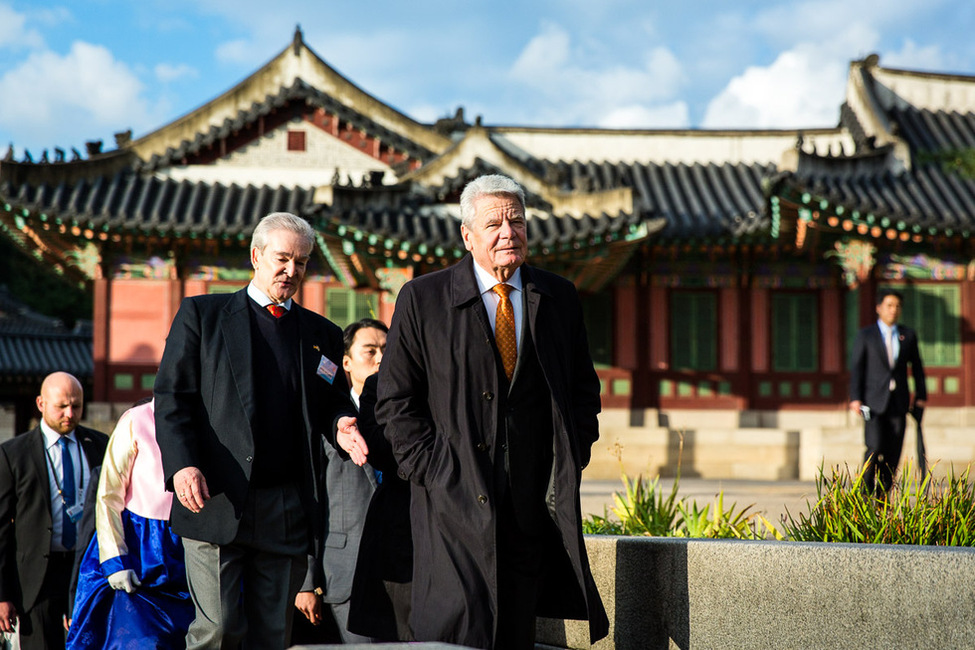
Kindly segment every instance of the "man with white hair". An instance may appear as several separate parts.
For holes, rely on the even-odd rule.
[[[345,437],[358,437],[342,366],[342,329],[321,316],[301,307],[293,298],[301,284],[314,245],[314,232],[308,222],[290,213],[274,213],[263,218],[253,232],[250,254],[254,277],[249,286],[235,293],[196,296],[184,299],[172,325],[154,387],[156,428],[167,488],[175,493],[171,518],[172,530],[183,537],[188,581],[197,614],[186,636],[188,648],[248,647],[282,649],[289,645],[294,600],[304,578],[308,555],[320,553],[322,488],[320,484],[322,436],[335,425]]]
[[[606,635],[609,624],[589,569],[581,531],[579,499],[580,476],[598,436],[599,382],[590,357],[580,301],[571,281],[527,265],[527,222],[524,190],[510,178],[493,174],[472,180],[461,194],[462,236],[469,255],[450,268],[418,277],[405,285],[398,296],[383,363],[380,368],[376,416],[393,448],[401,477],[411,482],[414,561],[411,625],[416,640],[447,642],[475,648],[513,650],[534,648],[535,615],[589,620],[592,641]]]

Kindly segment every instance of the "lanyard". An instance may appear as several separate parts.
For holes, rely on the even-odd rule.
[[[50,467],[52,476],[53,475],[59,496],[64,504],[64,492],[62,486],[48,448],[45,448],[45,456]],[[85,472],[85,464],[80,453],[80,442],[76,443],[79,448],[80,482],[78,490],[79,497],[82,494],[81,486],[84,486]],[[70,447],[65,451],[70,455]],[[62,467],[64,461],[62,457]]]

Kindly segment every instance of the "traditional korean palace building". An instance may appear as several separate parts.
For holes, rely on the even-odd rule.
[[[357,87],[310,50],[297,29],[292,43],[255,73],[210,102],[138,140],[119,132],[113,151],[91,142],[87,151],[17,161],[10,154],[0,162],[0,235],[11,239],[56,271],[94,287],[94,401],[126,404],[150,391],[171,320],[183,296],[236,290],[250,279],[247,247],[254,224],[269,211],[287,210],[307,218],[320,235],[299,301],[342,325],[368,315],[389,321],[398,289],[412,277],[451,264],[466,254],[459,233],[458,195],[467,181],[488,171],[511,175],[528,190],[530,261],[572,278],[583,296],[593,353],[603,382],[603,408],[623,412],[842,413],[847,398],[848,348],[857,329],[875,318],[874,299],[879,286],[895,285],[906,294],[903,321],[920,331],[932,407],[975,407],[975,247],[975,78],[882,68],[876,56],[852,62],[836,128],[799,130],[627,130],[490,126],[458,114],[431,125],[418,122]]]

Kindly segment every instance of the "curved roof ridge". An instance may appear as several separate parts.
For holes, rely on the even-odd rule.
[[[253,73],[225,92],[167,124],[123,146],[146,160],[163,153],[175,143],[194,140],[197,134],[209,132],[213,127],[250,109],[255,102],[262,102],[269,95],[276,95],[281,88],[291,87],[299,78],[347,107],[367,115],[381,125],[424,147],[438,153],[449,146],[450,140],[361,89],[329,65],[303,41],[299,29],[293,42]]]

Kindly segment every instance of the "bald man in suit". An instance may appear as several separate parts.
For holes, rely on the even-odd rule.
[[[83,411],[83,390],[79,381],[69,373],[55,372],[44,379],[36,404],[42,416],[39,426],[0,445],[0,632],[11,632],[20,621],[20,643],[23,650],[46,650],[65,647],[65,618],[68,611],[69,585],[73,571],[78,522],[83,511],[86,487],[92,480],[92,470],[101,464],[108,441],[106,434],[79,425]]]

